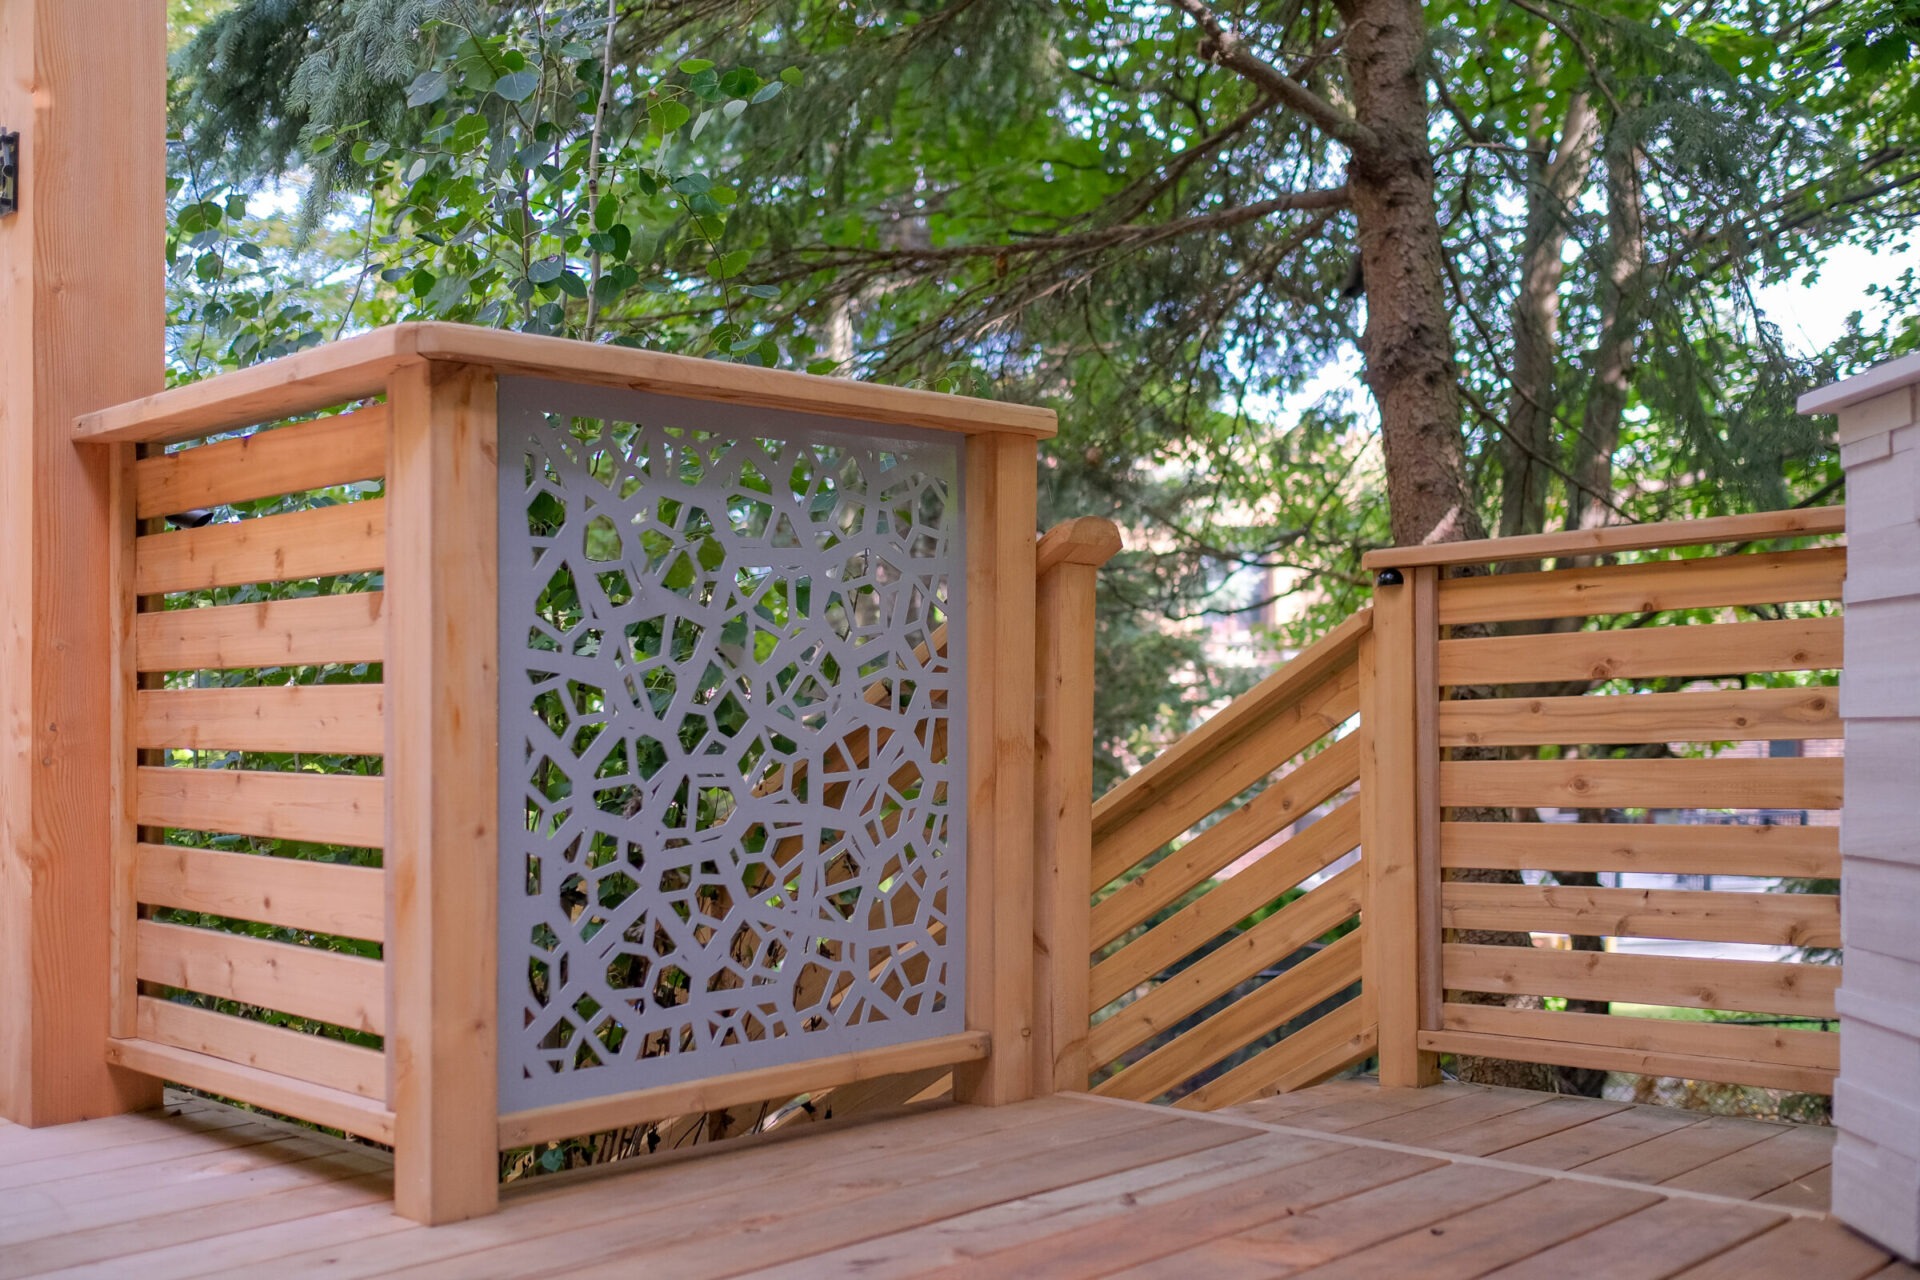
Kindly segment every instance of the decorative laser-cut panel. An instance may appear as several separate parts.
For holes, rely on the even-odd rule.
[[[964,657],[959,626],[965,578],[959,437],[513,377],[501,381],[501,1105],[507,1112],[949,1034],[964,1029]]]

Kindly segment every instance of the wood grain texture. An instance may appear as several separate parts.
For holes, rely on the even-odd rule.
[[[1356,984],[1360,977],[1362,936],[1351,932],[1303,962],[1271,978],[1203,1022],[1102,1082],[1094,1091],[1100,1095],[1148,1102],[1257,1039]],[[1293,1046],[1299,1064],[1305,1066],[1325,1046],[1311,1040]]]
[[[320,577],[381,569],[385,563],[387,503],[381,498],[283,514],[258,517],[145,536],[136,543],[136,588],[143,595],[204,590],[216,587]]]
[[[396,1116],[395,1210],[406,1218],[435,1225],[491,1213],[497,1205],[498,822],[497,399],[494,375],[488,369],[415,363],[397,368],[387,390],[390,412],[388,492],[393,511],[386,544],[388,611],[386,795],[387,956],[393,1029],[388,1041],[388,1098]]]
[[[968,837],[966,899],[966,1026],[989,1035],[993,1050],[985,1060],[955,1071],[955,1097],[966,1102],[997,1106],[1028,1097],[1034,1082],[1030,1043],[1034,1017],[1033,912],[1035,765],[1035,446],[1029,437],[975,436],[965,450],[967,553]]]
[[[1118,546],[1117,530],[1113,536],[1079,544],[1078,558],[1061,557],[1051,568],[1038,569],[1036,617],[1036,748],[1033,847],[1035,1030],[1033,1050],[1035,1094],[1085,1089],[1089,1072],[1085,1046],[1091,1015],[1088,968],[1091,888],[1096,583],[1099,564]]]
[[[327,1087],[375,1101],[383,1100],[387,1069],[381,1052],[333,1038],[286,1029],[169,1001],[143,997],[139,1001],[137,1034],[139,1039],[203,1054],[273,1074]]]
[[[384,873],[377,869],[170,845],[139,844],[134,853],[133,893],[138,902],[379,942],[385,935]]]
[[[377,777],[183,767],[139,767],[134,778],[135,816],[140,825],[374,848],[385,841],[383,780]]]
[[[1790,809],[1840,809],[1844,761],[1836,757],[1783,759],[1710,759],[1487,761],[1444,762],[1440,766],[1440,803],[1447,807],[1681,808]]]
[[[1577,934],[1589,936],[1674,939],[1765,944],[1796,947],[1835,948],[1840,946],[1840,902],[1838,896],[1794,893],[1768,894],[1674,890],[1609,889],[1571,886],[1450,883],[1442,887],[1441,908],[1446,928]]]
[[[72,423],[82,413],[159,390],[164,384],[166,128],[165,4],[160,0],[124,0],[105,21],[100,7],[59,0],[10,0],[0,8],[0,120],[21,134],[24,158],[18,212],[0,222],[0,489],[0,725],[0,1012],[0,1116],[42,1126],[155,1104],[159,1085],[104,1062],[99,1047],[110,1028],[112,833],[107,777],[117,764],[110,741],[110,690],[114,687],[109,562],[121,531],[108,506],[115,456],[72,448]]]
[[[258,1106],[296,1116],[381,1143],[391,1144],[394,1138],[393,1115],[381,1102],[178,1047],[139,1040],[109,1040],[104,1054],[111,1063],[224,1097],[253,1099]],[[391,1217],[384,1204],[381,1211]]]
[[[1360,637],[1372,626],[1372,611],[1362,609],[1165,751],[1100,798],[1095,807],[1094,834],[1097,843],[1136,820],[1145,811],[1163,804],[1165,795],[1197,774],[1215,767],[1235,743],[1267,725],[1276,716],[1328,681],[1335,672],[1354,663]]]
[[[1096,808],[1093,884],[1104,887],[1176,837],[1184,833],[1350,720],[1359,711],[1359,682],[1356,664],[1337,667],[1320,683],[1298,691],[1298,698],[1231,740],[1177,778],[1160,776],[1155,802],[1106,835],[1099,833],[1099,804]]]
[[[956,1066],[983,1060],[991,1050],[990,1038],[982,1032],[965,1032],[912,1043],[838,1055],[815,1061],[762,1068],[504,1115],[498,1122],[498,1145],[503,1148],[520,1147],[690,1113],[722,1110],[731,1106],[790,1096],[932,1067]]]
[[[378,1035],[386,1030],[385,976],[382,962],[314,947],[268,941],[219,931],[143,920],[136,927],[136,967],[140,980],[245,1003]]]
[[[136,660],[142,672],[383,662],[385,655],[384,593],[377,591],[203,608],[177,609],[141,614],[135,621]]]
[[[132,746],[146,748],[187,748],[253,752],[364,755],[381,754],[385,745],[383,688],[378,685],[273,686],[142,691],[133,696]]]
[[[1687,958],[1460,944],[1443,946],[1444,983],[1450,989],[1622,1001],[1685,1007],[1832,1018],[1840,973],[1838,966],[1785,962]]]
[[[1442,625],[1625,613],[1649,613],[1676,610],[1839,599],[1845,574],[1846,548],[1838,547],[1798,551],[1761,553],[1450,580],[1441,584],[1438,613]]]
[[[1441,830],[1441,856],[1443,867],[1554,871],[1604,871],[1833,879],[1841,874],[1838,827],[1754,826],[1718,827],[1644,824],[1488,823],[1443,823]]]
[[[1056,416],[1049,410],[605,345],[437,322],[395,325],[80,416],[72,435],[87,442],[168,442],[327,408],[384,393],[390,375],[406,364],[429,361],[667,394],[698,400],[851,417],[879,423],[969,432],[1009,432],[1039,439],[1055,434]]]
[[[1355,998],[1175,1101],[1173,1105],[1180,1109],[1211,1110],[1233,1106],[1252,1098],[1307,1088],[1374,1055],[1377,1051],[1377,1027],[1366,1022],[1367,1009],[1364,1002]]]
[[[1362,562],[1365,569],[1396,567],[1500,563],[1558,557],[1582,557],[1638,550],[1687,547],[1844,533],[1846,509],[1843,505],[1656,523],[1620,525],[1569,531],[1386,549],[1366,553]]]
[[[1450,1004],[1443,1006],[1444,1030],[1538,1039],[1660,1053],[1806,1068],[1832,1075],[1839,1067],[1839,1035],[1834,1032],[1764,1025],[1749,1026],[1731,1022],[1693,1022],[1671,1019]]]
[[[1352,867],[1153,986],[1150,990],[1094,1025],[1087,1044],[1091,1062],[1097,1067],[1109,1063],[1152,1036],[1164,1032],[1263,969],[1286,958],[1359,912],[1361,900],[1361,867]]]
[[[137,516],[145,518],[380,478],[386,467],[387,409],[377,404],[354,412],[146,458],[136,468]]]
[[[1815,687],[1647,694],[1485,699],[1445,702],[1439,710],[1441,746],[1497,746],[1554,744],[1609,744],[1836,739],[1842,736],[1837,688]]]
[[[1357,734],[1348,734],[1273,781],[1244,804],[1212,824],[1143,872],[1120,884],[1093,906],[1090,945],[1104,946],[1184,896],[1188,891],[1286,828],[1312,814],[1314,810],[1358,781],[1360,740]]]
[[[1843,619],[1832,617],[1777,621],[1693,624],[1549,634],[1442,640],[1438,652],[1438,681],[1443,685],[1495,685],[1562,680],[1606,680],[1630,678],[1743,675],[1754,672],[1838,670],[1844,663]]]

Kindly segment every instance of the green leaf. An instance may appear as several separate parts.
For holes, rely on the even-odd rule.
[[[738,275],[750,262],[752,255],[750,250],[740,249],[723,254],[717,261],[714,273],[717,279],[725,279]]]
[[[528,279],[537,284],[551,283],[559,279],[566,269],[565,261],[559,254],[533,262],[528,270]]]
[[[371,165],[389,153],[391,146],[387,141],[362,141],[353,147],[352,156],[355,163],[365,166]]]
[[[535,69],[517,71],[502,77],[493,85],[493,92],[509,102],[518,103],[524,101],[534,93],[540,82],[540,75]]]
[[[657,102],[649,109],[649,118],[663,135],[669,134],[687,123],[692,117],[692,112],[682,103],[670,99]]]
[[[455,125],[449,139],[449,148],[457,152],[469,152],[486,140],[490,130],[489,120],[482,114],[475,112],[463,116]]]
[[[732,97],[747,97],[760,87],[762,83],[761,78],[749,68],[740,67],[729,71],[720,80],[720,86],[723,91]]]
[[[694,58],[681,61],[678,66],[681,71],[690,75],[711,69],[715,65],[711,60]]]
[[[445,70],[424,72],[412,82],[407,91],[406,103],[408,107],[415,108],[432,104],[441,100],[446,96],[449,85]]]
[[[751,102],[755,104],[763,103],[779,96],[785,86],[777,81],[765,85],[752,95]]]
[[[732,120],[739,118],[747,109],[748,103],[741,99],[734,99],[727,102],[724,106],[723,111],[726,118]]]
[[[804,73],[796,66],[789,66],[781,71],[780,80],[788,85],[797,87],[804,81]]]
[[[815,375],[831,375],[839,368],[839,362],[833,359],[825,358],[809,362],[806,367],[806,372]]]

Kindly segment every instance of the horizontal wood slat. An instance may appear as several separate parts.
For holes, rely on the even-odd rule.
[[[1096,888],[1106,885],[1330,733],[1358,713],[1358,666],[1350,665],[1340,669],[1209,762],[1160,794],[1159,802],[1107,836],[1095,836],[1091,882]]]
[[[387,447],[387,409],[382,404],[338,416],[289,426],[144,459],[135,465],[137,517],[144,519],[215,506],[375,479],[385,474]]]
[[[641,1122],[793,1097],[803,1092],[823,1090],[897,1074],[976,1061],[987,1056],[991,1039],[986,1032],[970,1031],[912,1043],[841,1054],[813,1061],[751,1070],[504,1115],[498,1121],[498,1144],[506,1149],[634,1125]]]
[[[175,767],[140,767],[135,772],[135,821],[144,825],[373,848],[384,842],[384,779],[370,777]]]
[[[1367,553],[1362,559],[1364,568],[1509,562],[1557,557],[1579,557],[1639,550],[1704,546],[1735,542],[1844,533],[1846,507],[1830,506],[1665,522],[1611,526],[1568,531],[1384,549]]]
[[[1448,1031],[1418,1033],[1419,1048],[1429,1051],[1688,1079],[1709,1080],[1819,1094],[1831,1093],[1835,1073],[1812,1068],[1777,1065],[1760,1061],[1654,1052],[1585,1043]]]
[[[241,520],[136,538],[135,547],[135,591],[141,596],[254,583],[309,578],[380,569],[385,563],[386,524],[385,499],[371,499],[310,510]]]
[[[1203,881],[1358,781],[1358,736],[1349,734],[1264,788],[1260,793],[1094,905],[1091,915],[1090,942],[1094,948],[1103,947],[1172,903]]]
[[[1846,548],[1834,547],[1764,554],[1744,554],[1651,563],[1446,580],[1439,584],[1437,609],[1439,625],[1723,607],[1767,603],[1834,600],[1840,597],[1845,574]]]
[[[1216,1110],[1270,1094],[1304,1089],[1377,1053],[1378,1027],[1365,1021],[1365,1001],[1353,999],[1173,1103],[1177,1109]]]
[[[1101,1083],[1093,1092],[1145,1103],[1361,980],[1361,939],[1356,931],[1340,938],[1315,955],[1270,980],[1184,1034]]]
[[[256,939],[210,930],[143,920],[136,925],[135,949],[136,971],[139,979],[375,1034],[385,1034],[385,967],[380,961],[298,945]]]
[[[1438,721],[1442,747],[1559,744],[1614,744],[1841,738],[1838,691],[1830,686],[1620,695],[1479,699],[1441,702]]]
[[[135,695],[131,729],[134,746],[144,748],[188,748],[259,752],[296,752],[355,755],[384,753],[384,691],[381,685],[313,685],[141,691]]]
[[[143,996],[138,999],[137,1025],[140,1038],[210,1056],[379,1101],[384,1099],[386,1066],[384,1053],[336,1039],[269,1025],[190,1006]]]
[[[1208,889],[1202,896],[1095,966],[1090,977],[1092,1007],[1101,1008],[1196,950],[1356,847],[1360,838],[1359,802],[1348,801],[1252,864]]]
[[[1450,944],[1443,946],[1443,986],[1453,989],[1629,1002],[1682,1007],[1831,1018],[1840,974],[1839,966],[1784,962],[1710,959],[1563,951],[1535,948]]]
[[[1840,1062],[1840,1036],[1836,1032],[1799,1028],[1685,1021],[1665,1018],[1560,1012],[1448,1003],[1442,1006],[1442,1027],[1448,1030],[1601,1045],[1650,1052],[1674,1053],[1702,1057],[1743,1059],[1836,1073]]]
[[[1840,946],[1840,898],[1826,895],[1595,888],[1559,885],[1506,885],[1451,882],[1441,886],[1441,909],[1444,928],[1479,930],[1509,930],[1603,936],[1766,944],[1829,949]]]
[[[1440,848],[1442,867],[1552,871],[1622,871],[1648,873],[1737,875],[1764,877],[1839,878],[1841,868],[1838,827],[1656,825],[1652,824],[1476,823],[1442,823]]]
[[[1355,664],[1360,636],[1371,627],[1371,610],[1361,610],[1162,753],[1099,799],[1094,808],[1093,838],[1097,843],[1133,822],[1145,811],[1161,804],[1166,795],[1195,773],[1210,772],[1230,746],[1266,725],[1275,715],[1300,701],[1340,669]]]
[[[1839,669],[1843,664],[1843,619],[1837,616],[1817,619],[1640,627],[1558,634],[1441,640],[1438,645],[1437,671],[1440,685],[1494,685],[1565,680],[1605,680],[1628,678],[1741,675],[1760,672]]]
[[[1265,968],[1300,950],[1359,911],[1363,869],[1356,866],[1343,872],[1222,945],[1093,1026],[1088,1038],[1089,1061],[1095,1068],[1109,1063],[1150,1037],[1167,1030]]]
[[[135,615],[135,663],[141,672],[383,662],[385,655],[384,592],[365,592],[236,605],[148,612]]]
[[[1838,809],[1842,802],[1843,759],[1838,758],[1793,758],[1785,759],[1705,759],[1512,761],[1443,762],[1440,766],[1440,804],[1447,808],[1481,806],[1506,807],[1633,808]]]
[[[376,869],[168,845],[142,844],[135,849],[135,898],[141,903],[354,938],[383,942],[385,934],[384,872]]]
[[[393,1115],[384,1103],[185,1049],[136,1039],[109,1039],[105,1053],[108,1063],[221,1096],[233,1098],[389,1145],[395,1141]]]

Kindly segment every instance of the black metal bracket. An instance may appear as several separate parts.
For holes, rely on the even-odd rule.
[[[1386,568],[1377,573],[1376,586],[1397,586],[1404,584],[1404,578],[1400,570],[1395,568]]]
[[[17,132],[0,129],[0,218],[17,213],[19,204],[20,136]]]

